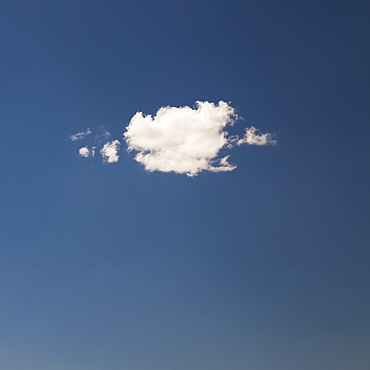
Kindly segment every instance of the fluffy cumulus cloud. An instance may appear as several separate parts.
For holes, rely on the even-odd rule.
[[[105,162],[110,163],[118,162],[119,158],[118,152],[120,147],[120,143],[118,140],[114,140],[105,144],[104,145],[100,152]]]
[[[256,128],[252,126],[252,127],[246,129],[244,137],[241,139],[237,140],[237,144],[240,145],[244,144],[255,145],[276,145],[277,141],[276,140],[272,140],[272,135],[268,133],[264,134],[263,134]]]
[[[155,116],[145,115],[140,112],[136,113],[126,128],[124,137],[129,149],[137,152],[135,160],[144,165],[147,171],[175,172],[194,176],[204,170],[216,172],[232,171],[235,167],[228,162],[228,156],[219,157],[220,150],[229,145],[228,133],[224,130],[228,124],[232,125],[236,117],[234,109],[228,103],[221,101],[217,104],[197,101],[195,108],[187,107],[163,107],[159,109]]]

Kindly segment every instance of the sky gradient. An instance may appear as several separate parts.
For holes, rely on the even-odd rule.
[[[367,370],[370,366],[369,140],[370,132],[370,50],[369,7],[365,1],[171,1],[3,0],[0,9],[0,110],[2,170],[0,220],[0,368],[6,370],[226,370]],[[237,167],[232,171],[215,173],[204,171],[193,177],[178,173],[148,172],[128,150],[122,134],[137,111],[154,116],[160,107],[194,107],[196,101],[229,102],[241,118],[227,132],[242,137],[247,127],[257,127],[264,133],[272,133],[278,145],[235,145],[228,160]],[[84,158],[79,155],[80,142],[71,141],[70,136],[89,128],[96,134],[107,131],[121,143],[119,163],[103,163],[100,156]]]

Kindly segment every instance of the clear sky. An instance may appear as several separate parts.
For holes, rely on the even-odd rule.
[[[369,7],[366,1],[263,1],[189,0],[185,1],[63,0],[2,0],[0,7],[0,123],[1,127],[0,260],[0,369],[7,370],[365,370],[370,369],[370,277],[369,226],[370,48]],[[230,141],[219,130],[198,129],[197,120],[170,120],[155,135],[149,134],[139,117],[155,116],[160,107],[187,107],[193,115],[197,102],[225,103],[240,117],[228,130]],[[269,133],[278,145],[236,145],[249,127],[260,128],[260,135]],[[119,161],[103,161],[99,152],[104,144],[116,143]],[[79,148],[86,145],[96,151],[95,157],[79,156]],[[206,150],[218,140],[207,158],[203,151],[194,163],[193,150]],[[76,142],[70,136],[90,129],[93,133]],[[145,137],[158,138],[154,152],[148,149],[155,141],[144,142]],[[177,137],[183,139],[181,148],[170,145]],[[105,130],[111,134],[109,142],[102,139]],[[182,131],[175,136],[178,121]],[[195,129],[188,135],[187,123]],[[197,145],[188,144],[197,136]],[[172,113],[186,111],[167,108]]]

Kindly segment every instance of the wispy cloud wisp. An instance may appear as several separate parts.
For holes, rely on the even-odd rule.
[[[86,136],[91,134],[92,132],[89,127],[86,131],[83,131],[70,136],[70,138],[72,141],[76,141],[84,139]]]

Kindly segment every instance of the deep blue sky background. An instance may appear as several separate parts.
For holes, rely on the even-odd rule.
[[[268,369],[295,370],[367,370],[370,366],[370,324],[369,191],[370,45],[369,8],[366,1],[188,1],[2,0],[0,8],[0,109],[2,172],[0,200],[0,365],[3,370],[174,370],[264,370]],[[123,148],[119,164],[101,165],[99,158],[82,159],[77,156],[78,145],[70,141],[68,136],[89,127],[96,131],[102,125],[118,139],[136,111],[154,114],[159,107],[193,105],[196,100],[231,101],[245,119],[234,127],[240,133],[250,124],[276,134],[277,147],[237,147],[232,151],[231,162],[239,166],[233,173],[203,173],[195,178],[172,174],[148,173]]]

